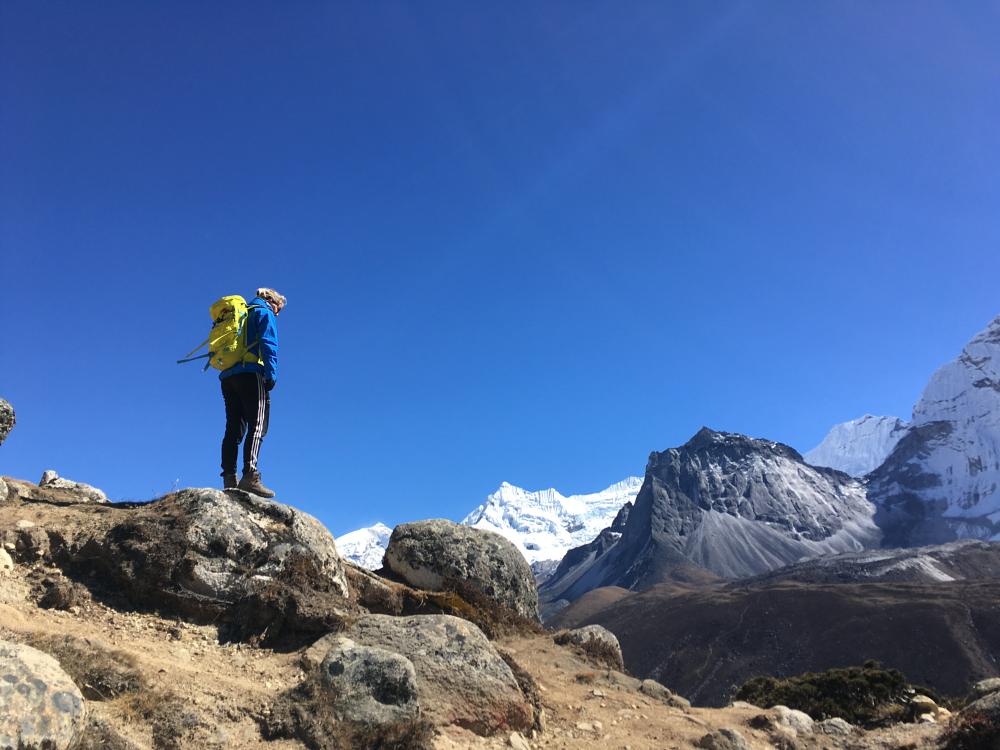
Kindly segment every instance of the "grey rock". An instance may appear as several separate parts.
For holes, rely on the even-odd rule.
[[[349,592],[344,569],[331,534],[309,515],[290,507],[236,490],[186,489],[134,510],[108,531],[95,550],[89,545],[79,551],[79,563],[92,565],[137,605],[172,611],[198,619],[220,621],[231,628],[228,637],[240,639],[265,633],[271,640],[283,634],[317,634],[339,629],[346,615]]]
[[[814,729],[815,733],[828,735],[845,737],[850,735],[855,731],[855,727],[845,720],[839,717],[835,717],[814,723]]]
[[[1000,691],[1000,677],[984,679],[978,682],[974,685],[970,693],[971,700],[976,700],[992,693]]]
[[[673,707],[684,709],[690,708],[690,702],[686,699],[680,696],[674,694],[667,688],[657,681],[650,679],[644,679],[640,685],[639,690],[646,695]]]
[[[3,398],[0,398],[0,446],[8,436],[16,423],[16,417],[15,412],[11,404]]]
[[[410,660],[400,654],[377,647],[360,645],[345,637],[336,637],[319,667],[320,680],[330,689],[334,701],[329,708],[337,720],[361,725],[366,728],[391,727],[415,721],[420,713],[417,695],[417,680],[414,666]]]
[[[39,482],[39,488],[50,488],[67,490],[79,496],[82,501],[102,503],[107,503],[108,499],[105,493],[101,490],[88,484],[78,482],[60,477],[56,471],[50,469],[44,472]]]
[[[1000,725],[1000,692],[991,692],[983,697],[966,705],[959,713],[959,717],[971,714],[978,714],[985,717],[994,726]]]
[[[735,729],[723,728],[704,735],[695,744],[695,746],[704,750],[750,750],[748,745],[745,740]]]
[[[10,491],[5,481],[0,477],[0,504],[5,503],[10,497]]]
[[[67,750],[77,743],[86,720],[85,702],[78,688],[52,657],[33,648],[0,640],[0,750]]]
[[[439,519],[399,525],[394,529],[385,553],[385,565],[413,586],[434,591],[444,590],[451,584],[471,585],[484,595],[526,618],[538,621],[538,596],[530,566],[514,545],[501,535]]]
[[[611,669],[607,672],[606,676],[608,683],[617,687],[627,690],[637,691],[641,689],[642,681],[618,670]]]
[[[796,736],[805,736],[813,733],[814,729],[814,720],[807,714],[799,710],[793,709],[783,705],[777,705],[773,707],[776,717],[776,723],[781,726],[785,726],[794,732]]]
[[[14,569],[14,564],[12,559],[7,551],[2,547],[0,547],[0,573],[5,573]]]
[[[624,669],[621,647],[617,638],[611,631],[602,626],[594,624],[570,630],[556,638],[556,642],[562,644],[568,643],[578,646],[606,666],[620,671]]]
[[[418,700],[424,717],[436,725],[456,724],[483,736],[506,730],[530,731],[534,723],[534,709],[522,691],[511,669],[482,632],[469,621],[446,615],[429,615],[402,617],[383,615],[368,615],[360,618],[345,634],[354,642],[400,654],[411,661],[416,671]],[[332,646],[334,637],[327,636]]]
[[[514,732],[509,736],[508,741],[509,746],[515,750],[531,750],[530,745],[524,737],[524,736],[517,732]]]

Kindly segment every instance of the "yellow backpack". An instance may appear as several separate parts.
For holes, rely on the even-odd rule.
[[[203,369],[207,370],[210,365],[221,372],[242,362],[249,363],[262,363],[257,354],[248,350],[260,343],[256,341],[248,347],[246,340],[246,323],[249,311],[261,306],[257,305],[248,306],[244,298],[238,295],[224,296],[211,305],[210,312],[213,324],[209,337],[177,363],[183,363],[207,357],[208,361]],[[208,353],[194,357],[190,356],[207,344],[209,348]]]

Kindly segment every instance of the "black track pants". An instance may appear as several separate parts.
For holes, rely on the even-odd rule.
[[[243,446],[243,471],[256,470],[260,446],[268,428],[270,403],[269,394],[264,386],[263,376],[257,373],[239,373],[221,379],[221,387],[225,405],[226,427],[222,445],[222,475],[236,474],[239,442],[245,438]]]

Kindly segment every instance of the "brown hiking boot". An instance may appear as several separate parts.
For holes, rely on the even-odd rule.
[[[235,474],[223,474],[223,489],[233,489],[238,487],[238,483],[237,478]]]
[[[245,473],[239,483],[237,488],[252,494],[267,498],[274,498],[275,492],[262,484],[259,471],[252,470]]]

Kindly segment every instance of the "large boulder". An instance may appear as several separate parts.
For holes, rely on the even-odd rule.
[[[436,726],[457,725],[482,735],[489,735],[505,731],[529,731],[535,724],[534,709],[511,668],[482,632],[470,622],[449,615],[426,615],[402,617],[383,615],[362,616],[345,634],[354,643],[405,657],[415,669],[417,695],[421,716]],[[342,636],[331,635],[317,642],[306,654],[307,664],[329,665],[330,655],[343,651]]]
[[[78,742],[86,720],[86,711],[83,698],[78,688],[52,657],[33,648],[0,640],[0,747],[4,750],[66,750],[75,746]]]
[[[424,748],[432,734],[431,724],[421,717],[415,668],[410,660],[394,651],[356,643],[343,635],[329,635],[310,648],[303,657],[309,675],[300,685],[278,697],[265,717],[262,727],[267,739],[296,738],[315,750],[353,750],[357,748]]]
[[[458,524],[447,520],[437,519],[397,525],[391,535],[384,558],[385,565],[411,585],[433,591],[470,587],[521,616],[534,621],[538,621],[538,597],[531,569],[524,557],[511,542],[499,534]]]
[[[15,425],[16,421],[15,411],[10,403],[4,399],[0,397],[0,444],[3,443]]]
[[[56,471],[49,469],[44,472],[39,482],[39,488],[67,490],[74,495],[78,496],[81,501],[88,502],[108,503],[108,499],[106,494],[101,490],[88,484],[78,482],[60,477]]]
[[[332,536],[315,518],[288,506],[236,490],[186,489],[131,511],[102,537],[74,551],[74,564],[101,571],[112,593],[122,591],[133,606],[176,612],[196,619],[227,624],[230,638],[242,639],[265,634],[270,642],[280,636],[313,635],[339,629],[346,615],[348,588],[343,566]]]

